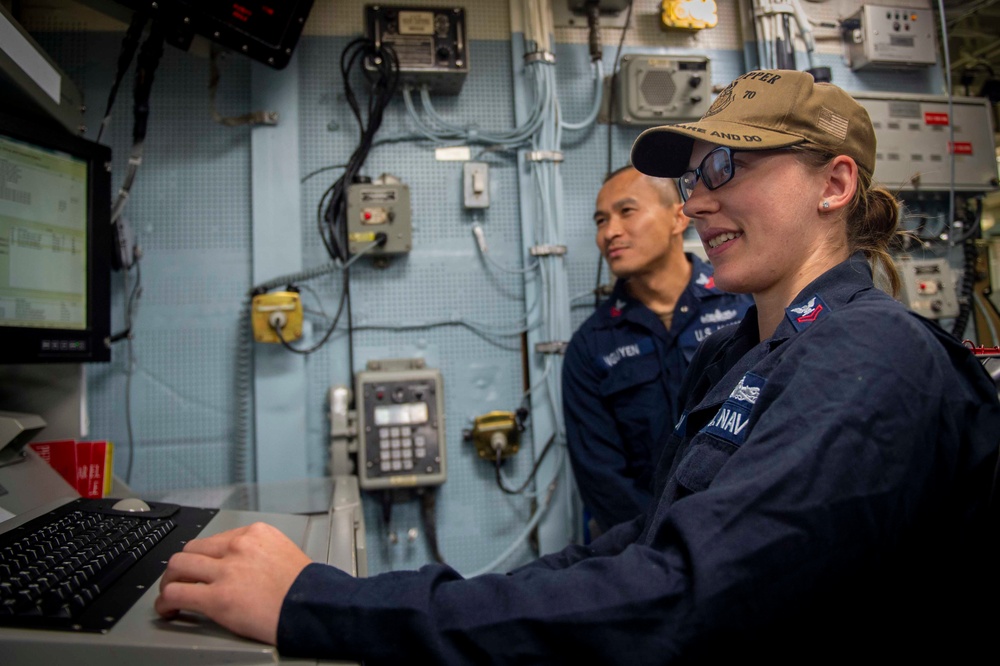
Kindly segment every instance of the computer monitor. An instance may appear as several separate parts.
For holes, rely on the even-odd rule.
[[[0,114],[0,364],[110,361],[110,266],[112,245],[110,221],[110,149],[67,133],[60,125]]]

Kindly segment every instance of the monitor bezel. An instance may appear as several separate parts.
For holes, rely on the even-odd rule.
[[[86,162],[88,198],[87,207],[87,321],[84,330],[43,327],[6,326],[0,321],[0,364],[73,363],[110,361],[111,298],[110,287],[112,232],[110,221],[111,207],[111,151],[109,147],[75,136],[56,123],[46,122],[0,113],[0,134],[45,149],[63,152]],[[83,348],[76,348],[79,342],[83,342]]]

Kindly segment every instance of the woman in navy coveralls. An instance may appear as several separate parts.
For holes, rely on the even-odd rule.
[[[730,84],[700,121],[645,131],[632,149],[635,167],[653,176],[679,177],[686,209],[705,245],[721,289],[752,294],[756,303],[736,330],[713,335],[700,348],[685,379],[686,406],[659,464],[653,506],[645,516],[614,528],[588,547],[573,546],[507,574],[466,579],[442,564],[360,580],[309,559],[276,530],[262,524],[192,542],[170,560],[156,608],[167,618],[184,609],[202,613],[238,633],[277,645],[284,655],[364,660],[374,663],[747,663],[803,663],[944,658],[962,664],[993,652],[997,603],[990,559],[997,527],[988,517],[987,496],[996,459],[1000,414],[995,388],[974,357],[962,345],[873,286],[871,264],[894,276],[886,249],[896,229],[897,205],[889,193],[873,187],[875,135],[865,110],[840,89],[793,70],[748,73]]]

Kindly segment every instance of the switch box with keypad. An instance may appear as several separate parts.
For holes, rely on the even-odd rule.
[[[439,485],[446,479],[446,452],[442,377],[438,369],[365,370],[357,374],[356,385],[358,428],[358,474],[360,487],[364,490],[374,490]]]

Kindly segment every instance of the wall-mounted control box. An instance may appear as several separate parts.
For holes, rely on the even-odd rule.
[[[959,313],[954,275],[946,259],[913,259],[903,258],[896,261],[902,280],[902,292],[900,296],[901,302],[915,312],[925,317],[935,319],[956,317]]]
[[[396,182],[377,183],[360,183],[349,186],[347,196],[347,216],[348,246],[351,254],[362,252],[375,256],[408,253],[412,248],[412,224],[409,186]],[[373,248],[372,243],[380,243]]]
[[[616,122],[629,125],[654,125],[672,121],[699,119],[708,109],[712,101],[710,60],[701,56],[673,56],[628,54],[621,57],[614,117]]]
[[[846,50],[851,70],[857,70],[872,67],[917,67],[933,65],[937,62],[934,18],[930,9],[922,9],[873,5],[866,4],[846,21],[854,26],[846,32]]]
[[[439,485],[446,479],[446,451],[442,376],[439,370],[426,368],[393,368],[377,370],[370,368],[356,374],[358,433],[358,474],[360,487],[365,490],[373,490]]]
[[[468,73],[468,41],[466,35],[465,9],[458,7],[409,7],[378,5],[365,5],[365,35],[376,42],[376,46],[387,45],[395,51],[399,62],[402,85],[427,86],[431,92],[445,94],[459,94]]]

